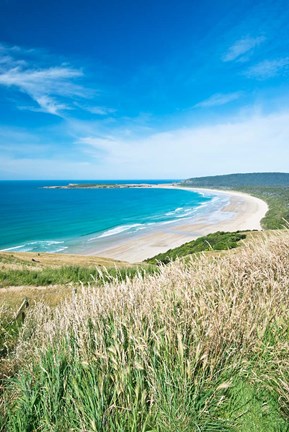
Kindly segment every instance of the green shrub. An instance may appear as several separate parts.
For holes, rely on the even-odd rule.
[[[197,239],[186,243],[177,248],[171,249],[164,253],[159,254],[152,258],[146,260],[147,263],[154,264],[161,263],[166,264],[178,258],[190,255],[199,252],[213,250],[226,250],[234,248],[238,246],[238,242],[246,238],[245,234],[241,232],[215,232],[217,233],[210,234],[206,236],[200,237]]]

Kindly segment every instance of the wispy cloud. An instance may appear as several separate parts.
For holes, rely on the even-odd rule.
[[[116,110],[111,108],[103,107],[90,107],[86,109],[93,114],[102,115],[102,116],[104,115],[111,114],[115,112],[116,112]]]
[[[269,60],[265,60],[251,67],[246,71],[245,75],[251,78],[256,78],[261,80],[271,78],[285,71],[285,72],[289,71],[289,57],[278,58],[280,59]]]
[[[220,93],[215,94],[208,98],[194,105],[195,108],[209,108],[217,106],[221,106],[227,104],[236,100],[240,98],[242,94],[241,92],[235,92],[233,93],[224,94]]]
[[[12,66],[3,71],[0,72],[0,85],[3,85],[7,87],[14,87],[31,97],[37,104],[40,110],[51,114],[60,115],[61,111],[68,109],[68,105],[59,101],[59,97],[63,97],[70,98],[76,96],[83,96],[83,90],[72,82],[74,78],[82,76],[82,72],[68,67],[55,67],[37,70],[37,69],[24,68],[19,66],[14,67]]]
[[[74,108],[72,102],[73,98],[88,98],[92,92],[77,82],[83,75],[83,71],[66,64],[44,66],[37,64],[37,59],[33,61],[24,57],[28,51],[26,50],[21,51],[20,47],[7,47],[0,45],[0,85],[12,88],[15,88],[29,96],[37,105],[24,108],[36,111],[41,111],[55,115],[60,115],[63,111]],[[38,53],[33,50],[34,56]]]
[[[247,59],[245,56],[246,54],[247,56],[252,53],[254,49],[265,41],[265,37],[263,36],[259,36],[254,38],[252,37],[245,37],[240,39],[233,44],[227,51],[224,55],[222,59],[224,62],[237,61],[243,61]]]
[[[116,109],[103,106],[91,106],[77,105],[79,106],[83,109],[93,114],[99,115],[100,116],[104,116],[115,113],[117,111]]]

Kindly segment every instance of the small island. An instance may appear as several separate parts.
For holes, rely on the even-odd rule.
[[[149,188],[157,185],[149,184],[124,184],[108,183],[104,184],[100,183],[86,183],[82,184],[76,183],[70,183],[66,185],[42,186],[44,187],[41,188],[46,189],[114,189],[135,188]]]

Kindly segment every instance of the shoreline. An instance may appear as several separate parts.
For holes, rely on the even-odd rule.
[[[186,242],[194,240],[199,237],[218,231],[258,230],[262,229],[260,222],[268,211],[268,207],[267,203],[260,199],[251,195],[242,192],[234,191],[225,191],[217,189],[190,187],[184,187],[165,184],[167,185],[155,185],[151,187],[186,190],[194,192],[198,192],[217,197],[228,197],[229,202],[210,213],[200,214],[185,221],[177,221],[167,225],[161,225],[153,229],[148,233],[140,233],[134,234],[129,238],[120,240],[116,240],[115,245],[106,246],[100,248],[91,244],[91,250],[83,253],[86,255],[96,255],[101,257],[126,261],[130,263],[137,263],[173,248],[180,246]]]
[[[243,192],[185,186],[174,183],[150,184],[149,188],[179,190],[198,193],[210,199],[197,207],[193,207],[187,216],[166,221],[149,224],[144,228],[130,230],[124,226],[116,227],[96,236],[92,235],[83,241],[73,241],[63,246],[64,241],[51,243],[61,243],[62,249],[54,252],[39,252],[43,253],[53,253],[57,256],[58,252],[67,256],[72,255],[83,257],[96,257],[137,264],[160,253],[164,253],[168,250],[182,245],[199,237],[218,231],[261,230],[260,222],[268,210],[268,205],[263,200]],[[10,252],[11,248],[2,250],[2,252]],[[17,254],[18,245],[12,252]],[[141,224],[130,225],[134,227]]]

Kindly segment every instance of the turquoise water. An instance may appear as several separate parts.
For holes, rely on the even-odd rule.
[[[196,210],[210,202],[212,197],[189,191],[151,188],[127,189],[43,189],[43,186],[62,185],[76,181],[0,181],[0,250],[44,252],[76,252],[80,250],[85,251],[91,240],[103,243],[107,240],[122,235],[129,235],[151,229],[159,224],[168,224],[174,221],[186,219],[192,216]],[[138,183],[150,183],[146,180]]]

